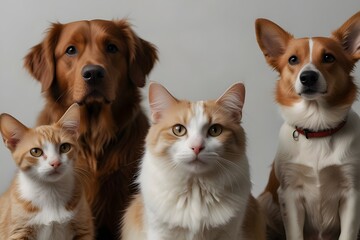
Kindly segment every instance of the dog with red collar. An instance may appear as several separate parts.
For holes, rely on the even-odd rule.
[[[264,19],[257,19],[255,24],[257,40],[267,62],[279,73],[280,77],[276,84],[275,97],[283,117],[284,121],[279,134],[279,145],[267,185],[264,191],[258,198],[267,218],[268,239],[285,239],[289,240],[318,239],[329,239],[350,240],[357,239],[360,226],[360,118],[351,108],[357,97],[358,90],[351,73],[360,57],[360,11],[344,23],[341,27],[334,31],[331,37],[318,37],[296,38],[271,21]]]

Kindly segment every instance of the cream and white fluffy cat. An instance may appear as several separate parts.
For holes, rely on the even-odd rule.
[[[76,174],[75,165],[78,152],[76,144],[80,119],[80,112],[78,104],[73,104],[58,122],[52,125],[46,125],[33,128],[28,128],[11,116],[7,114],[0,115],[0,130],[5,144],[11,152],[19,171],[8,190],[0,198],[0,240],[17,239],[59,240],[78,239],[93,239],[93,223],[90,209],[84,195],[79,179]]]
[[[192,102],[175,99],[161,84],[151,83],[149,87],[149,96],[152,124],[146,139],[146,148],[140,169],[138,180],[140,192],[131,203],[127,210],[122,223],[122,240],[230,240],[247,239],[252,240],[265,239],[265,229],[264,222],[256,201],[251,194],[251,186],[244,131],[240,124],[245,94],[244,84],[239,83],[232,85],[217,101],[206,101]]]

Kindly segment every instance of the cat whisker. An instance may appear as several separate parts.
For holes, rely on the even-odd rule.
[[[230,169],[235,169],[237,173],[239,173],[243,176],[247,175],[246,174],[246,169],[245,171],[244,167],[229,160],[224,158],[222,158],[222,163],[225,164],[226,164],[230,166]]]
[[[233,191],[234,187],[233,186],[233,182],[232,180],[233,176],[228,170],[228,169],[223,166],[219,160],[216,160],[215,162],[219,168],[219,170],[221,174],[221,176],[225,177],[230,184],[231,191]]]
[[[163,161],[163,166],[170,170],[174,170],[174,169],[178,168],[179,164],[179,163],[172,161]]]
[[[246,171],[245,171],[241,165],[237,164],[232,161],[222,157],[218,156],[217,155],[216,162],[218,166],[220,166],[223,173],[228,179],[230,183],[234,182],[234,181],[231,180],[236,179],[238,179],[240,173],[240,176],[247,177]],[[238,188],[242,187],[238,184],[241,184],[237,181],[236,180],[235,183],[236,183]],[[239,154],[237,155],[241,155],[243,154]]]
[[[234,187],[233,185],[235,184],[238,190],[239,189],[241,188],[240,182],[235,180],[235,179],[239,179],[238,171],[234,172],[236,171],[228,171],[225,173],[228,178],[230,183],[231,183],[231,187],[232,191],[234,191]],[[237,170],[239,170],[238,168]]]
[[[225,149],[224,155],[237,156],[241,157],[245,155],[242,153],[237,152],[233,152],[226,150]]]

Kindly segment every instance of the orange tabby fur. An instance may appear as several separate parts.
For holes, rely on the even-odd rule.
[[[33,167],[38,164],[38,159],[29,154],[30,150],[40,142],[45,140],[54,143],[61,141],[71,144],[72,148],[68,153],[69,159],[74,160],[78,153],[76,147],[76,139],[78,134],[64,127],[65,115],[75,121],[79,119],[79,109],[77,105],[74,105],[65,113],[63,118],[53,125],[45,125],[32,129],[23,125],[14,118],[7,114],[0,115],[0,128],[5,144],[10,150],[16,164],[20,170],[8,189],[0,198],[0,240],[17,239],[39,239],[38,233],[41,231],[42,224],[32,224],[31,222],[44,211],[46,214],[53,213],[43,210],[48,206],[41,206],[25,198],[21,190],[20,181],[20,174],[25,174]],[[65,204],[63,207],[66,212],[71,212],[71,219],[65,222],[66,227],[59,231],[68,231],[72,233],[73,239],[93,239],[93,223],[90,208],[84,195],[79,176],[75,175],[72,187],[60,181],[69,176],[64,176],[59,181],[61,185],[53,185],[58,183],[56,179],[54,182],[42,182],[38,185],[44,185],[45,189],[51,189],[56,192],[56,187],[60,187],[59,194],[59,198],[64,197]],[[70,189],[66,198],[61,194],[61,189]],[[60,239],[53,234],[50,239]],[[59,223],[54,222],[49,222],[54,226]],[[61,209],[57,205],[54,211]],[[46,202],[42,205],[48,205],[52,203]],[[44,191],[43,195],[48,194]],[[37,179],[33,181],[42,181]],[[77,170],[79,174],[81,170]]]

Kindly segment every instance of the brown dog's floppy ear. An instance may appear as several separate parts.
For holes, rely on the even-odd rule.
[[[34,78],[41,82],[42,86],[42,92],[43,92],[49,89],[52,83],[55,76],[55,65],[54,52],[57,42],[60,33],[62,28],[62,24],[58,23],[54,23],[49,29],[44,40],[40,43],[31,48],[30,52],[25,56],[24,61],[24,66],[30,73]]]
[[[158,59],[157,55],[157,51],[154,45],[136,36],[135,37],[135,52],[130,54],[131,58],[130,59],[129,68],[130,77],[133,82],[139,87],[143,87],[146,81],[146,77],[152,69],[156,60]]]
[[[131,25],[127,21],[126,19],[121,19],[123,20],[115,21],[116,25],[120,28],[123,34],[127,41],[127,47],[129,50],[129,77],[134,83],[137,87],[141,87],[145,86],[146,76],[149,74],[158,58],[157,54],[157,50],[155,46],[149,42],[144,40],[137,36],[135,32],[131,29]]]

